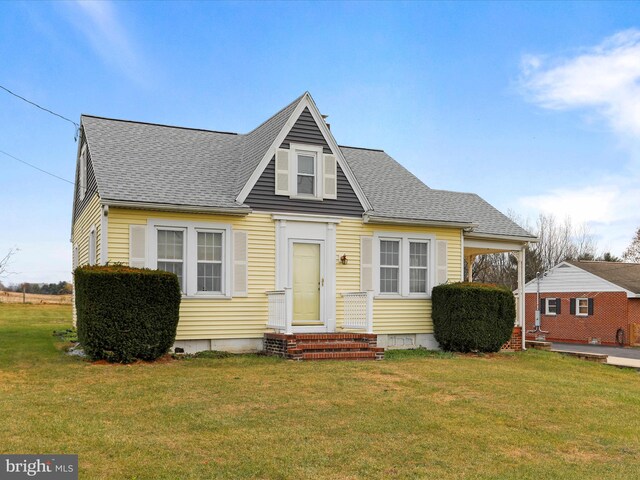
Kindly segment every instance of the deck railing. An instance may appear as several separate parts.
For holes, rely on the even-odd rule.
[[[267,291],[266,294],[268,298],[268,314],[267,327],[283,333],[290,334],[292,333],[292,308],[293,304],[292,299],[292,288],[285,288],[281,290],[271,291]]]
[[[373,333],[373,291],[365,292],[345,292],[342,294],[344,301],[344,322],[343,327],[346,329],[363,330],[367,333]]]

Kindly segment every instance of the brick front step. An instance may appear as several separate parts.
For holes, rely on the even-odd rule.
[[[297,346],[298,349],[307,350],[350,350],[359,349],[366,350],[370,348],[369,343],[361,342],[324,342],[308,343],[298,343]]]
[[[368,351],[359,351],[355,352],[306,352],[302,354],[302,360],[328,360],[351,359],[369,359],[374,360],[376,357],[376,353]]]
[[[289,335],[277,333],[266,333],[264,337],[264,347],[266,354],[275,355],[294,360],[327,360],[332,359],[379,360],[384,359],[384,348],[377,347],[377,335],[373,334],[353,333],[300,334]]]

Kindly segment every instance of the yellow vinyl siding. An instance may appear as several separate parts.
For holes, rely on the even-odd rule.
[[[245,217],[125,209],[112,207],[109,212],[108,243],[108,261],[129,264],[129,226],[133,224],[145,225],[150,218],[174,219],[178,221],[212,222],[229,224],[235,230],[248,231],[248,296],[229,299],[196,299],[186,298],[182,300],[177,340],[245,338],[261,337],[265,331],[267,318],[267,298],[264,292],[275,289],[275,223],[269,213],[252,213]],[[336,252],[327,252],[328,256],[347,254],[348,265],[336,264],[336,302],[337,328],[343,324],[343,300],[341,292],[360,290],[360,236],[373,235],[373,231],[410,232],[433,234],[439,240],[446,240],[448,244],[448,272],[450,281],[458,281],[461,277],[461,253],[460,230],[451,228],[430,228],[413,226],[369,225],[358,219],[342,218],[336,229]],[[374,332],[379,333],[432,333],[432,325],[430,317],[431,301],[424,299],[376,299],[374,303]]]
[[[72,260],[73,258],[73,249],[76,244],[78,248],[78,266],[88,264],[89,260],[89,235],[91,227],[94,226],[96,231],[96,258],[94,259],[96,264],[100,263],[101,247],[101,217],[102,211],[99,197],[96,192],[80,215],[73,224],[72,233]],[[76,325],[75,294],[74,290],[74,295],[72,313],[73,324]]]
[[[435,235],[436,240],[447,240],[448,259],[447,266],[449,281],[460,281],[462,272],[461,239],[460,229],[397,225],[382,225],[364,224],[360,221],[355,219],[342,219],[341,223],[337,226],[336,243],[338,255],[346,254],[349,261],[347,265],[338,264],[336,273],[337,279],[336,323],[339,328],[343,323],[343,299],[340,292],[355,291],[360,291],[360,236],[371,235],[376,231],[401,232],[406,232]],[[433,328],[431,318],[431,300],[425,299],[420,299],[398,298],[400,299],[374,299],[374,332],[382,334],[423,333],[433,333]]]
[[[78,245],[78,264],[83,265],[89,263],[89,234],[91,226],[94,226],[96,230],[96,257],[94,260],[96,264],[100,263],[101,247],[101,207],[100,200],[97,194],[94,194],[82,213],[74,223],[72,233],[72,243]]]
[[[109,262],[129,263],[129,225],[136,224],[145,225],[149,218],[173,219],[180,221],[212,222],[230,224],[233,229],[247,231],[249,280],[247,296],[230,299],[198,299],[184,298],[181,304],[180,319],[176,340],[251,338],[261,337],[265,331],[267,318],[267,298],[264,292],[275,289],[275,226],[270,214],[252,214],[245,217],[136,210],[111,208],[109,214],[108,238],[109,242]]]

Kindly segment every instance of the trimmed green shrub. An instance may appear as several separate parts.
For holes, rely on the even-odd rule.
[[[432,315],[435,337],[442,349],[447,351],[466,352],[497,352],[512,335],[515,318],[515,301],[512,292],[507,289],[494,285],[462,282],[464,283],[443,284],[433,288],[432,299]]]
[[[85,266],[77,268],[74,272],[78,339],[87,355],[94,360],[104,359],[110,362],[129,363],[137,359],[146,360],[154,360],[167,353],[175,340],[181,297],[179,282],[176,275],[168,272],[116,265],[114,266]]]

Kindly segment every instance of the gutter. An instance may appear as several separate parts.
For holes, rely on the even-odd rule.
[[[455,227],[464,229],[477,227],[479,225],[469,222],[458,222],[436,221],[431,220],[409,219],[390,217],[383,217],[365,213],[363,216],[363,223],[380,224],[396,224],[432,226],[443,227]]]
[[[536,237],[526,237],[506,235],[492,234],[486,234],[475,232],[465,232],[464,236],[467,238],[485,239],[500,240],[512,241],[525,242],[538,243],[540,238]]]
[[[244,216],[252,212],[252,208],[244,207],[233,208],[198,206],[181,205],[143,202],[136,202],[105,199],[103,198],[101,203],[108,207],[155,210],[199,213],[222,214],[229,215]]]

